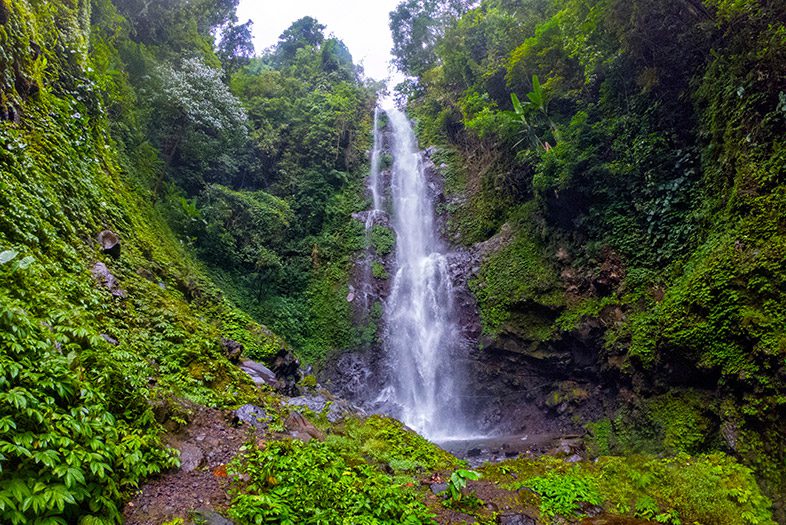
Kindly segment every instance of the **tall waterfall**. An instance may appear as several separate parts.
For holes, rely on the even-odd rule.
[[[400,407],[400,418],[408,425],[427,437],[437,440],[466,434],[460,394],[461,379],[454,353],[462,343],[454,308],[453,290],[444,246],[438,235],[432,202],[433,192],[429,187],[415,135],[405,113],[389,108],[387,113],[392,134],[393,161],[391,183],[392,225],[396,233],[396,271],[385,307],[384,319],[385,323],[384,342],[392,383],[389,389],[390,400]],[[375,193],[375,209],[378,203]]]
[[[373,217],[382,211],[382,193],[380,188],[381,158],[383,147],[383,136],[379,126],[380,121],[379,117],[381,109],[377,106],[375,109],[373,123],[373,148],[371,158],[371,169],[369,183],[369,188],[372,198],[373,206],[372,213],[369,214],[369,219],[367,222],[367,230],[369,227],[368,222],[373,221]]]

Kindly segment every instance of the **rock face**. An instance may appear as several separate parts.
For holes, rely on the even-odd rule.
[[[233,412],[233,421],[237,424],[247,424],[256,429],[257,430],[262,430],[266,429],[271,418],[267,414],[263,408],[250,404],[245,404]]]
[[[292,438],[307,442],[314,438],[322,442],[325,438],[324,434],[319,430],[301,414],[296,411],[292,411],[287,418],[285,422],[285,426]]]
[[[261,364],[251,360],[243,360],[240,364],[240,368],[249,375],[256,384],[266,384],[274,388],[279,388],[279,383],[275,373],[273,371]]]
[[[221,341],[221,347],[224,353],[227,357],[232,363],[238,363],[242,354],[244,350],[244,346],[236,341],[230,339],[222,338]]]
[[[273,360],[271,368],[280,383],[279,389],[281,393],[291,397],[299,395],[299,390],[296,383],[301,379],[300,364],[299,360],[288,350],[282,349]]]
[[[98,234],[97,240],[102,250],[102,252],[108,254],[114,258],[119,258],[121,245],[119,236],[110,230],[104,230]]]
[[[118,281],[105,264],[101,262],[97,262],[91,270],[91,273],[96,280],[103,286],[110,291],[111,294],[116,297],[123,298],[127,297],[127,292],[120,288]]]
[[[362,415],[363,411],[342,399],[336,398],[325,390],[320,390],[319,392],[303,395],[286,400],[285,402],[288,406],[306,408],[316,413],[321,413],[325,412],[325,416],[332,424],[349,415]]]

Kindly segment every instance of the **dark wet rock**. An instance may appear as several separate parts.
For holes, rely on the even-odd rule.
[[[283,349],[276,355],[271,367],[272,371],[276,374],[277,379],[281,382],[280,389],[283,394],[293,397],[299,395],[299,390],[297,384],[301,377],[299,366],[300,362],[290,351]]]
[[[186,473],[194,471],[204,464],[205,458],[203,451],[200,448],[193,444],[188,443],[184,443],[179,446],[181,454],[180,453],[181,469]]]
[[[292,438],[307,442],[313,439],[323,441],[325,438],[324,434],[319,430],[301,414],[298,412],[294,411],[290,413],[285,422],[285,427]]]
[[[548,451],[548,455],[559,456],[568,456],[569,458],[575,455],[579,456],[578,462],[582,459],[580,453],[583,449],[584,446],[582,438],[572,437],[565,437],[560,439],[555,447]]]
[[[271,418],[267,414],[264,409],[251,404],[247,404],[242,406],[233,412],[233,421],[236,424],[240,424],[244,423],[250,425],[258,430],[262,429],[266,429]]]
[[[279,387],[279,383],[275,373],[273,371],[261,364],[251,360],[243,360],[240,364],[240,368],[250,376],[255,383],[260,384],[266,384],[275,388]]]
[[[430,486],[431,492],[436,495],[438,495],[443,492],[447,490],[449,484],[445,483],[432,483]]]
[[[192,512],[190,522],[194,525],[234,525],[234,522],[223,516],[217,512],[211,509],[200,509]]]
[[[328,388],[332,394],[351,403],[352,410],[357,411],[361,408],[367,412],[388,412],[380,409],[375,402],[386,383],[387,373],[384,360],[384,354],[380,348],[376,347],[362,351],[342,353],[318,370],[318,378],[321,384]]]
[[[326,412],[325,417],[333,424],[348,415],[353,414],[362,413],[362,410],[353,406],[346,401],[328,396],[327,392],[308,395],[303,395],[286,400],[285,404],[294,407],[303,407],[315,413],[321,413]]]
[[[127,297],[127,292],[120,288],[118,281],[105,264],[101,262],[97,262],[91,269],[91,273],[96,280],[109,291],[113,296],[123,298]]]
[[[244,349],[243,345],[233,340],[225,338],[221,338],[221,346],[222,350],[227,357],[232,363],[236,363],[239,361]]]
[[[110,230],[104,230],[98,234],[97,240],[103,252],[115,258],[119,258],[121,245],[119,236]]]
[[[529,515],[520,513],[518,514],[504,514],[498,517],[498,523],[501,525],[537,525],[537,521]]]
[[[316,394],[312,395],[304,395],[288,399],[284,402],[290,406],[306,408],[316,413],[321,413],[327,407],[330,402],[326,397],[320,394]]]
[[[604,512],[602,507],[583,502],[584,503],[580,503],[580,512],[590,518],[594,518],[600,516]]]
[[[598,275],[593,283],[595,289],[598,294],[602,296],[607,295],[618,289],[625,276],[625,268],[619,255],[610,248],[606,248],[602,254],[603,258]]]
[[[195,405],[189,401],[183,399],[172,397],[161,397],[150,400],[150,404],[156,421],[164,426],[168,431],[173,432],[190,423]]]
[[[733,451],[737,451],[738,435],[738,428],[736,422],[727,420],[722,423],[720,428],[720,432],[729,450]]]

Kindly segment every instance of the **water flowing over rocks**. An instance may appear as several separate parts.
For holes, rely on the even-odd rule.
[[[335,393],[368,411],[392,414],[430,437],[447,437],[458,432],[454,417],[466,422],[458,434],[496,437],[469,447],[454,440],[443,445],[463,457],[477,448],[476,462],[502,459],[524,453],[546,453],[559,436],[583,434],[575,415],[586,421],[616,405],[613,391],[603,385],[596,355],[603,329],[590,322],[545,344],[532,341],[512,323],[492,338],[483,334],[476,300],[468,285],[477,275],[485,258],[510,244],[514,234],[510,225],[503,225],[494,237],[469,247],[446,244],[437,232],[446,232],[447,215],[434,213],[448,201],[443,193],[444,171],[432,160],[436,147],[418,151],[404,114],[393,110],[386,113],[388,124],[381,128],[378,112],[369,189],[375,208],[355,215],[369,233],[374,224],[397,230],[397,251],[384,258],[370,249],[357,260],[351,283],[356,323],[368,322],[373,304],[385,304],[385,311],[374,342],[367,347],[338,353],[319,372],[320,380]],[[423,286],[401,275],[401,257],[413,251],[408,227],[414,230],[417,257],[432,257],[426,267],[434,271],[426,287],[440,282],[449,287],[449,295],[424,295],[451,318],[430,317],[427,330],[415,336],[411,315],[422,315],[416,300],[401,309],[409,321],[394,317],[391,307],[403,301],[401,291]],[[417,188],[411,195],[402,195],[402,171],[417,175],[411,183]],[[370,275],[373,262],[385,265],[392,278],[376,279]],[[420,381],[436,385],[431,391],[414,388],[405,393],[407,384]],[[615,283],[619,273],[611,263],[606,273],[610,284]],[[393,167],[385,167],[378,164],[383,154],[393,158]],[[445,321],[450,327],[440,337],[433,332]],[[451,340],[432,354],[442,336]],[[414,225],[401,224],[402,217],[417,218]],[[424,252],[424,245],[436,249],[437,257]],[[448,397],[454,404],[450,407],[439,404]],[[407,166],[402,168],[401,157],[407,157]],[[398,210],[396,202],[409,208]],[[402,352],[412,357],[401,360]]]

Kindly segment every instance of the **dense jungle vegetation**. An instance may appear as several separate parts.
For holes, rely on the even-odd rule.
[[[625,404],[587,424],[596,461],[574,465],[552,458],[512,460],[480,469],[484,478],[527,508],[539,509],[541,522],[579,518],[589,503],[609,512],[664,523],[772,524],[770,499],[781,522],[786,490],[786,376],[786,243],[784,187],[786,105],[786,6],[773,0],[481,0],[405,0],[391,15],[395,63],[408,77],[396,92],[413,117],[423,146],[434,145],[445,171],[447,228],[450,241],[469,246],[495,237],[505,242],[485,259],[471,286],[480,306],[486,346],[508,336],[528,347],[558,343],[590,324],[601,327],[596,357],[602,380],[625,392]],[[347,296],[354,257],[368,241],[352,214],[369,208],[364,191],[374,104],[384,85],[365,78],[344,43],[309,16],[284,29],[275,47],[255,52],[249,24],[236,19],[237,0],[0,0],[0,524],[121,523],[123,506],[146,480],[179,465],[177,451],[164,445],[165,425],[186,425],[178,400],[223,410],[254,402],[271,414],[270,431],[282,432],[289,410],[271,390],[258,388],[236,365],[226,341],[242,345],[244,356],[264,362],[291,350],[305,363],[318,364],[336,351],[366,347],[376,338],[377,326],[354,326]],[[237,523],[433,523],[448,508],[474,515],[480,523],[497,523],[498,514],[461,489],[474,478],[460,461],[389,419],[350,417],[336,424],[323,413],[305,412],[325,439],[252,441],[228,468],[237,481],[228,513]],[[439,501],[422,481],[445,478],[454,496]],[[119,237],[120,249],[103,250],[100,232]],[[392,235],[386,230],[374,232],[390,251]],[[313,390],[313,375],[300,383]]]
[[[237,23],[234,0],[186,2],[3,0],[0,4],[0,304],[0,523],[118,522],[121,503],[144,478],[177,464],[176,454],[162,446],[154,410],[174,395],[212,406],[233,406],[258,397],[252,382],[222,352],[222,338],[240,342],[248,356],[265,360],[293,343],[308,361],[327,349],[352,346],[362,331],[351,326],[345,301],[351,252],[364,240],[349,214],[366,206],[360,189],[376,88],[362,80],[345,45],[310,17],[292,24],[275,47],[255,57],[248,24]],[[118,256],[104,253],[95,238],[104,229],[118,234],[122,245]],[[287,344],[266,326],[286,336]]]
[[[525,353],[554,347],[591,330],[601,380],[613,385],[628,402],[618,412],[589,425],[599,448],[606,452],[699,452],[717,449],[729,450],[755,469],[782,509],[786,490],[784,411],[786,407],[786,294],[784,184],[786,169],[786,5],[768,0],[527,1],[485,0],[478,3],[408,0],[391,14],[397,65],[410,76],[400,89],[418,123],[422,143],[439,145],[439,160],[446,165],[450,238],[469,245],[497,236],[504,246],[486,259],[472,286],[480,306],[487,346],[511,338]]]

